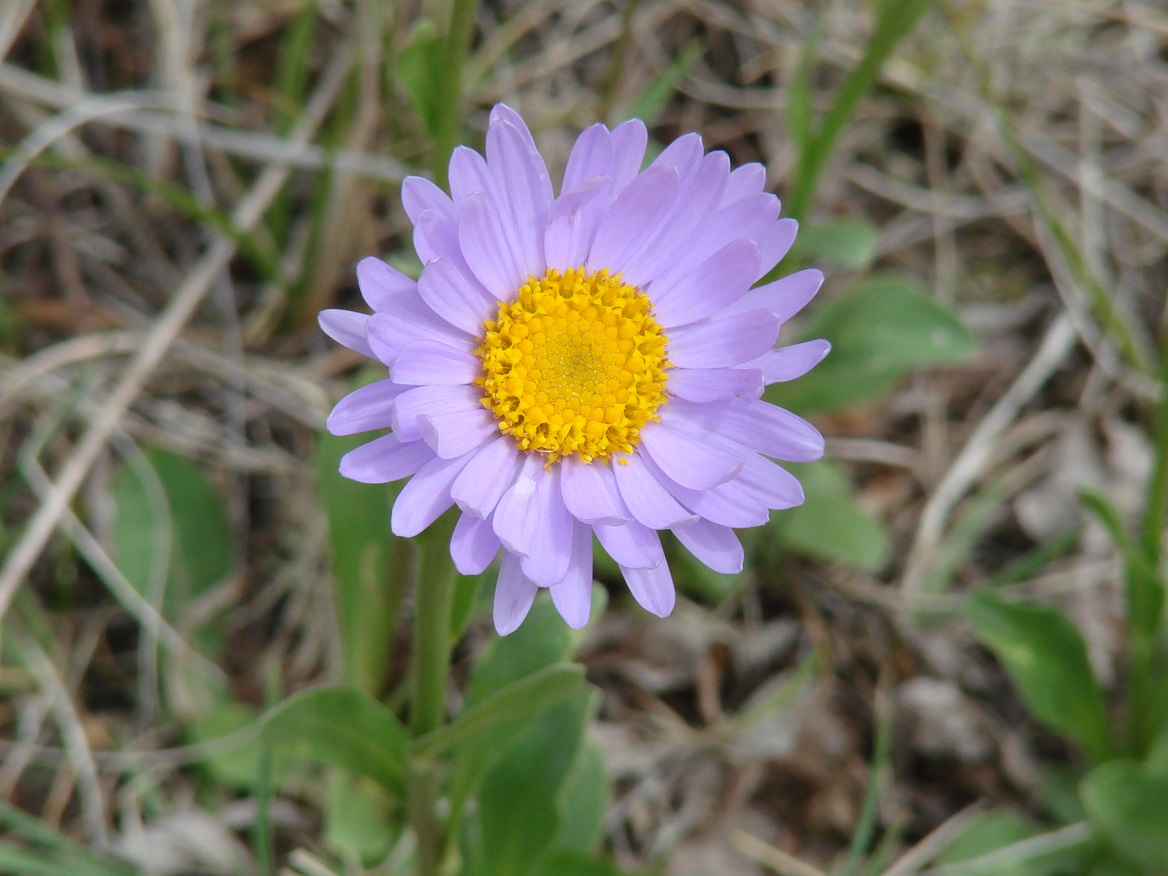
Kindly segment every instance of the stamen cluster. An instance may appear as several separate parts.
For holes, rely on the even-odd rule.
[[[497,319],[485,322],[485,336],[477,352],[484,372],[476,382],[484,390],[483,405],[496,416],[500,431],[513,437],[520,449],[548,454],[548,464],[573,454],[585,462],[634,451],[642,427],[653,419],[664,398],[667,338],[653,316],[649,296],[604,270],[592,274],[582,269],[548,270],[543,278],[529,277],[513,303],[500,303]]]

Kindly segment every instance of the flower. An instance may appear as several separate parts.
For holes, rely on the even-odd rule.
[[[636,601],[663,617],[674,607],[674,587],[658,533],[668,528],[695,557],[719,573],[740,571],[744,553],[733,528],[763,525],[772,511],[802,503],[800,482],[772,460],[808,461],[822,456],[823,438],[808,422],[760,398],[765,385],[801,376],[827,355],[826,340],[774,349],[780,325],[812,298],[823,280],[820,271],[806,270],[752,289],[790,249],[797,226],[764,189],[764,167],[753,163],[732,170],[725,152],[706,153],[697,133],[678,138],[642,171],[648,133],[640,120],[585,129],[571,151],[558,197],[526,124],[515,111],[500,103],[491,113],[484,156],[460,146],[449,161],[450,195],[420,176],[403,181],[402,202],[414,226],[414,246],[424,266],[416,282],[378,259],[366,258],[356,267],[360,290],[373,314],[324,310],[319,324],[331,338],[389,367],[389,377],[357,390],[336,405],[326,424],[334,435],[391,429],[341,458],[340,474],[366,484],[410,478],[393,506],[391,528],[398,536],[416,536],[454,504],[461,510],[449,548],[461,573],[480,574],[502,550],[493,617],[501,635],[517,629],[543,586],[570,627],[582,628],[591,612],[592,535],[617,563]]]

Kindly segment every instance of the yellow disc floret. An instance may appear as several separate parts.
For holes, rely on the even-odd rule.
[[[587,462],[634,450],[642,427],[656,416],[656,410],[665,401],[666,337],[652,315],[651,301],[643,292],[604,271],[589,273],[582,269],[550,270],[541,278],[530,277],[513,303],[500,303],[497,319],[485,321],[485,335],[476,353],[482,362],[482,375],[475,381],[485,392],[482,403],[496,416],[500,431],[512,437],[521,449],[547,454],[549,464],[572,454]]]

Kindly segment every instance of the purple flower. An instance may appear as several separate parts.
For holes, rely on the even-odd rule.
[[[599,123],[582,132],[572,150],[558,197],[527,127],[516,112],[500,104],[491,113],[484,157],[464,147],[450,161],[450,196],[420,176],[405,179],[401,192],[424,268],[417,283],[374,257],[357,265],[360,290],[373,315],[331,309],[320,314],[320,326],[335,340],[389,367],[389,377],[348,394],[332,411],[326,426],[335,435],[390,429],[341,459],[340,474],[367,484],[410,478],[393,507],[391,526],[397,536],[416,536],[453,504],[461,510],[450,547],[458,571],[477,575],[503,550],[494,603],[494,622],[502,635],[517,629],[542,586],[570,627],[583,627],[591,611],[592,535],[617,562],[636,601],[659,617],[671,613],[676,595],[657,531],[669,528],[692,554],[717,572],[739,572],[744,554],[733,528],[763,525],[771,511],[803,502],[799,481],[772,460],[807,461],[821,457],[824,440],[807,421],[760,399],[765,385],[801,376],[827,355],[825,340],[774,349],[780,326],[813,297],[823,280],[820,271],[806,270],[751,289],[791,248],[797,223],[779,217],[780,201],[764,191],[763,167],[752,163],[732,171],[725,152],[706,153],[697,133],[676,139],[643,171],[646,127],[636,119],[609,130]]]

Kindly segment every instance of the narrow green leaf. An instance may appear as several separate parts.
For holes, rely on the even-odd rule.
[[[1137,635],[1147,638],[1154,636],[1160,625],[1165,601],[1164,585],[1160,580],[1141,547],[1129,534],[1118,510],[1106,496],[1096,490],[1084,489],[1079,492],[1080,500],[1087,509],[1091,511],[1108,532],[1119,550],[1124,562],[1128,621]]]
[[[802,337],[826,339],[833,343],[830,355],[808,374],[792,382],[772,385],[765,394],[768,400],[800,412],[834,409],[876,396],[891,388],[900,377],[914,370],[960,361],[974,352],[978,341],[959,318],[923,292],[915,281],[905,277],[887,276],[866,281],[849,293],[820,308]]]
[[[774,515],[771,524],[782,544],[797,552],[829,562],[838,562],[849,567],[876,572],[886,564],[891,552],[891,543],[883,524],[865,512],[857,505],[848,481],[835,465],[829,462],[787,465],[800,478],[806,498],[803,505]]]
[[[407,759],[408,737],[402,724],[390,710],[354,687],[325,687],[299,693],[271,710],[262,721],[261,738],[264,744],[294,756],[345,768],[373,779],[395,794],[401,793]]]
[[[949,865],[944,872],[957,876],[975,872],[990,876],[1043,876],[1049,870],[1036,868],[1032,860],[1004,862],[998,866],[966,871],[960,866],[962,862],[994,853],[1013,844],[1030,838],[1040,833],[1041,829],[1033,820],[1021,814],[1005,810],[996,810],[983,813],[968,823],[964,828],[950,843],[938,858],[939,863]]]
[[[1089,664],[1086,648],[1079,630],[1059,611],[1035,604],[1009,602],[982,590],[972,596],[967,605],[967,612],[977,638],[996,655],[1017,687],[1024,702],[1038,720],[1078,742],[1095,760],[1104,760],[1112,755],[1113,744],[1102,692]]]
[[[583,667],[564,663],[546,667],[497,691],[463,711],[454,721],[416,740],[412,750],[415,755],[432,757],[465,745],[479,748],[478,741],[484,732],[488,732],[502,724],[524,723],[570,694],[582,683],[584,675]]]
[[[414,29],[409,42],[397,57],[397,73],[426,131],[433,139],[437,134],[441,116],[439,74],[444,55],[443,39],[431,21],[422,18]]]
[[[625,116],[642,119],[647,125],[652,125],[673,96],[681,82],[706,51],[706,44],[701,40],[693,38],[668,65],[655,76],[629,109]]]
[[[818,41],[813,39],[803,45],[799,62],[787,87],[785,96],[786,119],[789,133],[793,142],[797,155],[803,155],[810,146],[812,135],[812,119],[809,68]]]
[[[1095,768],[1081,784],[1081,795],[1091,823],[1109,842],[1118,856],[1144,867],[1150,873],[1168,873],[1168,778],[1149,774],[1133,761],[1114,761]]]

